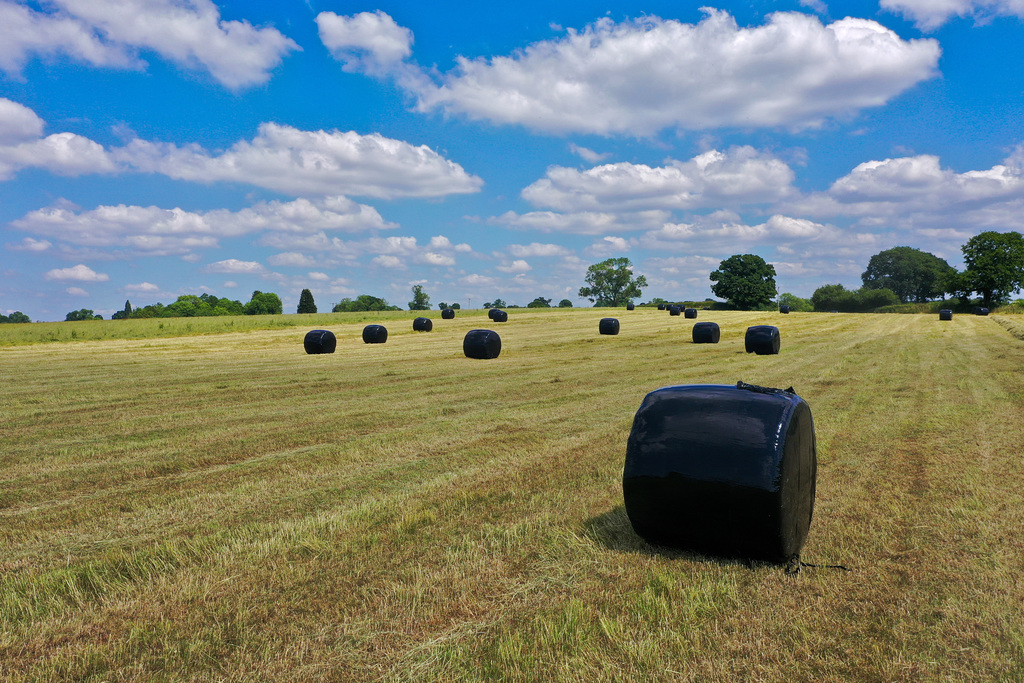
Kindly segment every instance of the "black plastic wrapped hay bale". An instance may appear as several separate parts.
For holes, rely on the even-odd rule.
[[[943,309],[939,311],[939,321],[951,321],[953,318],[953,311],[949,309]]]
[[[674,305],[669,307],[669,311],[671,316],[679,316],[681,312],[681,311],[680,307]]]
[[[785,314],[789,314],[790,312],[790,306],[786,305],[780,305],[780,313]]]
[[[693,343],[704,343],[717,344],[720,340],[720,329],[718,324],[713,322],[699,322],[694,324],[692,331],[692,339]]]
[[[502,309],[495,308],[491,308],[488,312],[488,318],[492,320],[493,320],[495,315],[503,311],[500,310]]]
[[[454,319],[455,315],[454,309],[450,308],[446,308],[441,311],[441,315],[442,319]]]
[[[305,335],[303,343],[306,354],[331,354],[335,352],[337,344],[336,336],[330,330],[311,330]]]
[[[503,310],[498,310],[496,309],[491,319],[494,322],[501,322],[499,323],[507,322],[508,318],[508,313]]]
[[[659,311],[664,310],[666,309],[666,305],[662,303],[658,303],[657,307]]]
[[[648,393],[636,414],[627,445],[623,482],[625,510],[636,533],[651,543],[686,549],[710,555],[783,563],[799,556],[811,524],[816,484],[816,449],[814,425],[809,405],[792,391],[757,387],[740,383],[736,385],[695,385],[667,387]]]
[[[978,315],[983,316],[988,316],[991,310],[985,307],[981,307],[978,312]]]
[[[685,308],[683,312],[684,312],[684,317],[690,319],[694,319],[698,317],[698,312],[696,308]]]
[[[768,325],[758,325],[747,328],[745,336],[745,350],[748,354],[752,352],[758,355],[771,355],[780,353],[781,341],[780,333],[777,327]]]
[[[603,335],[616,335],[619,333],[620,325],[618,320],[614,318],[602,318],[599,323],[599,333]]]
[[[413,330],[415,331],[428,332],[432,330],[432,323],[431,319],[424,317],[416,317],[413,322]]]
[[[386,342],[388,334],[387,329],[381,325],[373,324],[365,326],[362,333],[363,342],[369,344],[381,344]]]
[[[626,310],[628,311],[632,311],[635,309],[635,305],[631,302],[626,304]]]
[[[497,358],[501,350],[501,340],[499,334],[493,331],[484,329],[476,329],[468,331],[464,339],[463,351],[466,357],[476,359],[492,359]]]

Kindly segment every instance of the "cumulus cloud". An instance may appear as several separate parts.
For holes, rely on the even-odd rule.
[[[250,261],[243,261],[235,259],[227,259],[209,264],[204,268],[205,272],[218,273],[261,275],[267,273],[267,269],[263,265],[258,262]]]
[[[87,291],[79,287],[70,287],[65,290],[69,295],[81,297],[85,297],[89,296]]]
[[[516,259],[513,261],[506,264],[497,266],[496,269],[504,273],[515,274],[525,273],[534,269],[532,267],[528,262],[523,259]]]
[[[35,139],[41,137],[44,129],[44,122],[33,110],[21,104],[5,98],[0,98],[0,145],[6,145]]]
[[[117,0],[101,2],[90,0],[52,0],[39,12],[25,5],[4,0],[0,2],[0,69],[17,74],[32,55],[50,57],[65,55],[75,60],[99,67],[141,68],[146,65],[138,53],[150,51],[179,66],[208,73],[225,86],[235,89],[262,83],[269,79],[270,73],[288,52],[299,49],[297,44],[272,27],[255,27],[245,21],[221,19],[219,9],[209,0]]]
[[[114,153],[117,158],[137,170],[163,174],[173,178],[198,182],[228,181],[245,183],[292,195],[341,194],[389,199],[400,197],[433,197],[479,191],[483,180],[469,174],[458,164],[444,158],[424,145],[418,146],[376,134],[362,135],[352,131],[306,131],[274,123],[263,123],[253,141],[239,141],[222,154],[214,154],[196,145],[179,146],[172,144],[135,140]]]
[[[346,72],[362,69],[372,70],[389,66],[408,58],[412,51],[413,35],[409,29],[400,26],[387,14],[379,10],[373,12],[364,12],[349,16],[341,16],[331,12],[322,12],[316,16],[320,39],[336,59],[343,62]]]
[[[376,210],[343,197],[329,197],[319,200],[298,199],[290,202],[273,201],[261,203],[235,212],[223,209],[201,212],[127,205],[103,206],[87,211],[58,206],[36,210],[11,223],[20,230],[81,246],[122,248],[144,255],[183,253],[196,249],[217,247],[220,239],[255,233],[277,233],[287,235],[315,235],[327,231],[360,232],[394,228],[395,224],[385,222]]]
[[[506,247],[506,251],[513,256],[518,257],[557,257],[572,255],[572,250],[560,245],[552,244],[545,244],[533,242],[528,245],[511,244]]]
[[[16,251],[41,252],[49,250],[53,245],[47,240],[36,240],[30,237],[25,237],[19,243],[7,245],[8,249]]]
[[[651,229],[664,223],[669,217],[669,212],[660,210],[633,212],[584,212],[562,213],[547,211],[538,211],[521,214],[511,211],[489,220],[496,224],[519,230],[534,230],[542,232],[593,235],[604,234],[609,232],[634,231]]]
[[[1024,1],[1020,0],[880,0],[880,7],[910,19],[921,29],[927,31],[935,30],[954,17],[971,17],[978,23],[984,23],[998,16],[1013,16],[1024,19]]]
[[[610,155],[607,153],[599,153],[588,148],[579,146],[573,143],[569,143],[569,148],[572,153],[580,157],[586,161],[595,164],[605,159]]]
[[[106,150],[99,144],[87,138],[68,132],[58,133],[43,137],[44,121],[29,108],[5,98],[0,98],[0,180],[10,179],[21,168],[41,168],[60,175],[74,176],[90,173],[110,173],[118,169]]]
[[[128,284],[122,287],[123,291],[131,293],[150,293],[159,292],[160,288],[158,285],[145,281],[144,282],[132,284]]]
[[[104,282],[109,280],[109,275],[102,273],[97,273],[87,266],[83,264],[79,264],[70,268],[58,269],[53,269],[47,272],[44,277],[48,280],[67,280],[85,282]]]
[[[709,150],[685,162],[673,161],[668,166],[656,167],[622,162],[594,167],[585,171],[556,166],[549,168],[545,177],[531,184],[522,191],[522,197],[536,206],[564,211],[687,209],[777,201],[790,193],[794,174],[790,167],[779,159],[744,145],[727,151]]]
[[[573,132],[649,136],[668,128],[700,130],[728,127],[814,127],[833,117],[847,117],[865,108],[879,106],[914,85],[936,75],[940,48],[934,39],[905,40],[873,20],[847,18],[825,25],[816,16],[794,12],[771,13],[763,26],[740,27],[727,11],[705,9],[706,17],[696,25],[650,16],[617,24],[606,17],[579,31],[570,29],[563,38],[534,43],[508,56],[472,59],[460,57],[456,69],[441,76],[441,84],[399,79],[400,84],[414,90],[420,111],[441,110],[501,124],[516,124],[551,133]]]

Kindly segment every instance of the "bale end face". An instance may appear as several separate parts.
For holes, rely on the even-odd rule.
[[[660,302],[657,306],[658,311],[665,310],[666,308],[665,304],[661,303]]]
[[[939,311],[939,321],[951,321],[953,318],[953,311],[949,309],[943,309]]]
[[[697,318],[698,314],[697,309],[693,308],[684,308],[684,317],[689,319],[693,319]]]
[[[303,344],[306,354],[331,354],[335,352],[337,343],[336,337],[333,332],[326,330],[312,330],[305,335]]]
[[[441,315],[442,319],[453,319],[455,316],[455,310],[450,308],[446,308],[441,311]]]
[[[780,333],[777,327],[766,325],[748,327],[745,336],[745,350],[748,354],[752,352],[758,355],[772,355],[780,353],[781,341]]]
[[[623,494],[627,515],[636,533],[650,542],[713,555],[784,563],[800,553],[811,525],[816,484],[816,450],[814,426],[809,406],[793,392],[741,385],[733,386],[699,385],[665,387],[648,394],[637,412],[627,444],[623,481]]]
[[[432,330],[432,322],[429,318],[423,317],[417,317],[413,322],[413,330],[416,331],[428,332]]]
[[[717,344],[720,340],[720,329],[718,324],[713,322],[701,322],[694,324],[692,330],[692,339],[693,343],[704,343]]]
[[[787,314],[791,313],[790,312],[790,307],[787,305],[781,305],[780,308],[780,313]]]
[[[599,333],[603,335],[616,335],[619,333],[620,325],[618,320],[614,318],[602,318],[599,323]]]
[[[499,356],[501,349],[501,340],[499,335],[494,331],[482,329],[475,329],[470,331],[465,335],[463,349],[466,357],[476,359],[493,359]]]
[[[362,334],[363,342],[369,344],[373,344],[386,343],[388,334],[387,330],[384,326],[375,324],[364,327]]]

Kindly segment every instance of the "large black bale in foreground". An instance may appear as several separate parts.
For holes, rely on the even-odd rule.
[[[454,319],[455,315],[454,309],[450,308],[442,309],[441,314],[442,319]]]
[[[371,324],[363,328],[362,337],[364,343],[370,344],[385,343],[388,335],[387,329],[383,325]]]
[[[745,350],[748,354],[752,352],[758,355],[771,355],[780,353],[781,341],[780,333],[777,327],[765,325],[747,327],[745,338]]]
[[[706,343],[717,344],[720,340],[720,329],[718,324],[713,322],[699,322],[694,324],[692,331],[692,339],[693,343]]]
[[[698,312],[696,308],[684,308],[684,317],[690,319],[694,319],[698,317]]]
[[[501,340],[499,335],[494,331],[483,329],[476,329],[468,331],[464,339],[464,343],[463,347],[465,356],[469,358],[480,359],[490,359],[497,358],[501,350]]]
[[[306,354],[331,354],[335,352],[337,344],[336,336],[330,330],[311,330],[305,335],[303,343]]]
[[[944,321],[951,321],[953,318],[953,311],[950,309],[943,309],[939,311],[939,320]]]
[[[620,325],[618,320],[614,318],[602,318],[599,323],[599,333],[603,335],[616,335],[619,333]]]
[[[651,543],[686,549],[710,555],[784,563],[799,555],[806,539],[812,517],[816,482],[816,449],[814,425],[809,406],[791,390],[770,389],[739,383],[735,386],[713,385],[670,386],[648,393],[636,414],[628,441],[623,479],[623,490],[626,513],[636,533]]]
[[[423,317],[416,317],[413,322],[413,331],[419,331],[428,332],[432,330],[432,322],[429,318]]]

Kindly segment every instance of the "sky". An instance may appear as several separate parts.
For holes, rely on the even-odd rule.
[[[310,289],[321,312],[346,297],[370,294],[406,308],[417,283],[437,303],[477,307],[497,298],[523,306],[538,297],[590,305],[577,296],[589,264],[626,256],[649,283],[641,299],[700,300],[712,296],[708,274],[733,253],[756,253],[775,266],[778,290],[806,297],[824,283],[856,287],[871,255],[898,245],[919,248],[962,268],[960,246],[979,231],[1024,229],[1024,0],[877,0],[870,2],[751,0],[704,5],[676,0],[518,3],[150,0],[0,0],[0,313],[24,312],[33,320],[63,320],[67,312],[87,308],[101,315],[203,292],[247,302],[254,290],[276,292],[294,314],[302,288]]]

